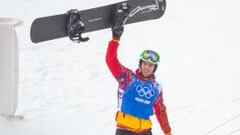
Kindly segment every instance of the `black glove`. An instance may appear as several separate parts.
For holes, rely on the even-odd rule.
[[[126,3],[122,3],[118,5],[117,6],[113,11],[112,17],[111,20],[112,18],[111,28],[112,32],[112,36],[115,38],[120,39],[120,38],[122,34],[124,29],[124,25],[127,20],[129,16],[130,10],[131,12],[131,7]]]

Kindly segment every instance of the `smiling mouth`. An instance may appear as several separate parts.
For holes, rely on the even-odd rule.
[[[147,74],[148,73],[150,72],[147,70],[143,70],[143,72]]]

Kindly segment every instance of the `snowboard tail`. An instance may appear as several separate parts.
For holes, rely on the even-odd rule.
[[[164,0],[127,0],[129,1],[125,1],[105,6],[89,9],[80,11],[82,21],[84,24],[85,30],[81,33],[85,33],[99,30],[109,28],[111,27],[111,22],[112,12],[115,7],[119,4],[124,3],[126,3],[131,6],[131,11],[129,15],[129,17],[126,23],[127,24],[128,24],[145,21],[148,20],[157,19],[163,16],[164,13],[166,8],[166,1]],[[60,38],[68,36],[66,28],[66,22],[67,14],[59,14],[61,15],[56,15],[45,17],[38,18],[33,21],[31,28],[30,34],[32,42],[36,43],[51,40]]]

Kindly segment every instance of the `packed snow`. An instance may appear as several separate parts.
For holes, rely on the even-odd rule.
[[[173,135],[240,135],[240,34],[240,1],[236,0],[167,0],[167,11],[161,19],[127,25],[120,43],[119,54],[120,62],[134,71],[138,66],[139,53],[145,49],[153,49],[160,53],[161,61],[156,74],[158,81],[162,83],[165,103]],[[19,40],[19,99],[17,113],[24,115],[25,119],[21,120],[9,120],[0,116],[0,135],[93,135],[97,134],[106,135],[115,135],[115,113],[117,109],[117,83],[112,76],[105,63],[105,55],[108,43],[111,38],[111,30],[109,29],[83,34],[90,37],[90,41],[78,44],[71,42],[68,38],[64,38],[35,44],[30,41],[30,27],[33,20],[38,17],[64,13],[70,9],[86,9],[118,2],[118,0],[42,0],[2,0],[0,6],[0,16],[17,18],[23,20],[24,26],[16,28]],[[159,135],[163,134],[155,117],[153,117],[153,135]]]

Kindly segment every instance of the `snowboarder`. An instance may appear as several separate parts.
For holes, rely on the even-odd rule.
[[[109,43],[106,55],[106,62],[111,72],[119,84],[118,95],[118,109],[116,116],[116,123],[117,127],[116,131],[116,135],[152,135],[151,127],[152,125],[150,118],[151,115],[155,114],[160,125],[165,135],[171,135],[171,129],[169,124],[167,115],[166,108],[163,102],[163,97],[161,85],[155,80],[155,76],[154,74],[157,68],[158,64],[160,60],[160,56],[154,51],[150,50],[146,50],[141,53],[139,62],[139,66],[135,73],[121,64],[118,59],[117,54],[120,39],[124,29],[124,24],[128,16],[130,11],[130,7],[126,5],[120,5],[114,13],[112,20],[112,39]]]

